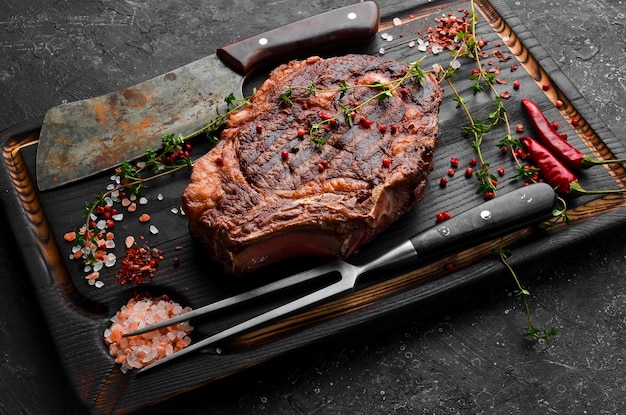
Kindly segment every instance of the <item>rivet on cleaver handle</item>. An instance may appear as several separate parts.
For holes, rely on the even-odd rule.
[[[379,22],[379,9],[375,2],[369,1],[340,8],[307,18],[221,48],[217,53],[137,85],[95,98],[63,104],[50,109],[45,116],[38,145],[36,168],[38,188],[43,191],[58,187],[109,169],[144,155],[148,148],[158,149],[162,146],[161,137],[168,134],[190,134],[200,129],[214,119],[218,111],[226,113],[225,98],[231,94],[241,97],[244,77],[262,66],[276,65],[283,61],[326,48],[367,43],[375,37]]]

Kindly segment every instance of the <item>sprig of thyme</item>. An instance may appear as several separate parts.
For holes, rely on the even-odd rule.
[[[339,100],[343,99],[351,89],[360,89],[365,88],[374,90],[376,93],[354,106],[349,106],[342,103],[338,104],[342,111],[336,114],[323,116],[319,122],[313,123],[309,129],[309,135],[311,141],[319,151],[326,142],[326,133],[328,125],[333,125],[343,117],[351,128],[354,124],[354,119],[359,110],[373,101],[383,102],[393,97],[393,92],[399,88],[405,81],[412,79],[419,85],[423,85],[426,74],[419,66],[423,59],[408,63],[408,70],[402,77],[386,82],[377,81],[370,84],[349,85],[344,79],[340,82],[338,87],[334,89],[319,89],[313,82],[305,86],[284,85],[284,91],[278,97],[278,103],[282,106],[288,106],[293,105],[293,94],[295,90],[305,90],[308,96],[315,96],[320,93],[340,93]]]
[[[511,254],[510,251],[500,248],[494,248],[492,252],[504,265],[512,276],[516,284],[515,295],[522,303],[526,314],[527,322],[527,326],[523,328],[523,335],[536,340],[545,340],[547,341],[558,333],[558,327],[552,327],[549,329],[541,329],[535,326],[532,319],[532,315],[528,300],[531,294],[528,290],[523,287],[516,273],[507,260]]]
[[[478,39],[476,30],[478,18],[474,1],[471,1],[471,10],[468,14],[470,21],[469,30],[456,33],[457,41],[461,43],[458,48],[451,50],[452,59],[447,68],[440,68],[440,82],[447,82],[453,94],[453,100],[457,102],[457,107],[462,109],[470,125],[461,128],[462,132],[471,139],[471,145],[476,153],[480,167],[476,173],[479,184],[477,192],[483,194],[486,199],[496,197],[497,193],[496,185],[497,179],[490,171],[490,164],[485,160],[482,149],[486,136],[493,133],[496,127],[504,125],[505,132],[503,137],[498,141],[497,146],[505,151],[510,152],[517,167],[516,175],[511,178],[521,177],[534,182],[538,181],[538,169],[528,166],[524,166],[516,152],[522,148],[520,141],[513,136],[503,97],[498,92],[494,84],[497,79],[495,74],[485,69],[481,59],[483,46],[487,43]],[[472,114],[466,101],[455,86],[454,78],[457,71],[461,66],[460,59],[470,59],[475,65],[468,79],[471,83],[469,89],[473,95],[487,93],[494,97],[493,110],[480,119]],[[528,323],[524,330],[524,335],[536,340],[547,340],[559,331],[554,327],[547,330],[540,329],[534,326],[529,304],[530,293],[522,285],[516,273],[507,260],[512,253],[507,250],[501,248],[493,250],[493,254],[505,265],[516,285],[515,295],[523,304]],[[559,198],[562,204],[562,208],[554,209],[553,216],[556,220],[546,222],[541,225],[544,229],[550,230],[555,222],[561,220],[568,224],[567,211],[565,201]]]
[[[84,249],[85,246],[96,246],[102,234],[107,228],[107,224],[101,225],[96,222],[98,210],[110,209],[113,203],[112,196],[124,192],[129,192],[135,196],[145,189],[148,182],[184,169],[190,169],[194,166],[189,152],[191,148],[188,141],[195,137],[203,135],[208,139],[210,145],[214,146],[219,140],[219,133],[223,127],[229,115],[238,110],[249,103],[248,98],[238,99],[231,93],[225,100],[228,110],[224,115],[218,112],[215,118],[198,130],[186,135],[178,134],[169,134],[161,137],[162,146],[158,151],[151,148],[146,149],[144,155],[136,162],[125,161],[115,169],[117,185],[112,186],[104,192],[98,193],[92,201],[85,202],[84,207],[85,222],[76,232],[76,239],[73,246],[82,248],[82,260],[85,265],[93,265],[99,261],[94,255],[94,249]]]

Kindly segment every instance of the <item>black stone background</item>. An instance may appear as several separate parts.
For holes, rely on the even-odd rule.
[[[539,323],[559,326],[562,332],[549,344],[530,345],[518,335],[525,316],[510,292],[499,287],[470,297],[456,306],[364,341],[309,354],[289,357],[179,397],[149,409],[158,413],[197,414],[415,414],[419,413],[440,414],[626,414],[626,252],[624,227],[617,228],[519,272],[532,294],[531,303]],[[275,0],[171,0],[166,2],[154,0],[0,0],[0,129],[42,116],[48,108],[60,103],[103,94],[162,73],[213,52],[217,46],[320,11],[351,3],[347,0]],[[626,45],[624,40],[626,2],[622,0],[506,0],[614,133],[626,141]],[[65,380],[25,272],[24,263],[2,211],[0,237],[0,414],[78,414],[83,412]],[[381,8],[402,2],[382,1]]]

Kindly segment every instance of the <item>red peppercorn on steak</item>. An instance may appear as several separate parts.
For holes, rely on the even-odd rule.
[[[303,61],[294,61],[276,68],[252,97],[249,105],[230,116],[217,146],[195,163],[190,182],[183,194],[183,207],[187,216],[191,233],[201,241],[209,252],[229,273],[243,274],[280,260],[299,256],[346,257],[409,210],[422,198],[437,142],[439,108],[442,98],[442,91],[433,76],[420,74],[407,63],[365,55],[349,55],[328,59],[312,57]]]

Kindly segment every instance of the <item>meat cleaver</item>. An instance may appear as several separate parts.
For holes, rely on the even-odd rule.
[[[218,49],[216,53],[144,82],[106,95],[52,107],[45,115],[38,144],[36,170],[38,189],[43,191],[55,188],[104,171],[144,155],[148,148],[157,149],[162,146],[161,137],[168,134],[189,134],[198,130],[210,122],[216,115],[227,111],[226,97],[232,94],[241,99],[244,80],[263,67],[274,66],[287,60],[318,51],[323,47],[356,45],[370,42],[376,35],[379,23],[379,8],[373,1],[366,1],[319,14],[243,40]]]

